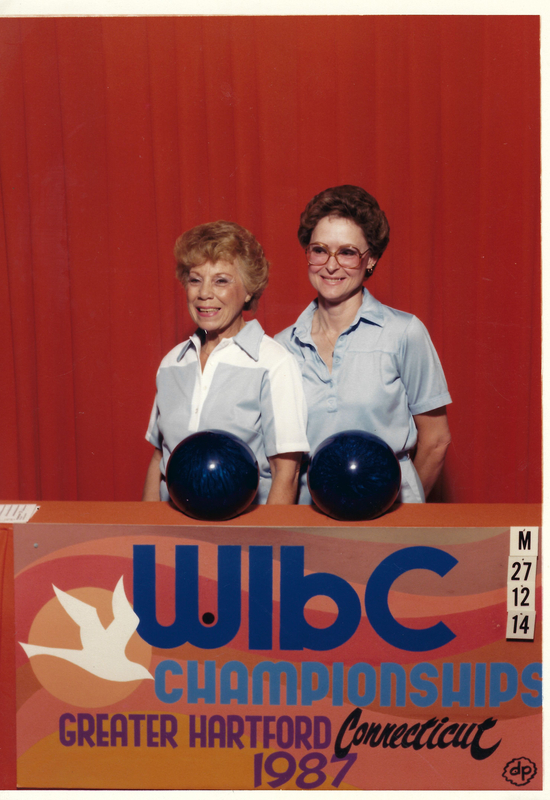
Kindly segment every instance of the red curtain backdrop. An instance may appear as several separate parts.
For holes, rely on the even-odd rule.
[[[0,495],[7,499],[139,500],[151,448],[143,439],[154,395],[155,372],[162,356],[191,331],[181,289],[174,279],[173,244],[180,232],[198,223],[221,218],[237,221],[255,232],[272,264],[270,282],[257,316],[270,335],[292,323],[313,296],[296,236],[299,214],[312,195],[331,185],[357,183],[376,196],[391,222],[391,243],[368,287],[382,302],[416,314],[427,325],[441,358],[454,402],[449,411],[453,442],[435,499],[456,502],[538,502],[541,495],[539,121],[539,18],[532,16],[338,16],[328,17],[29,18],[0,20],[1,340],[1,430]]]

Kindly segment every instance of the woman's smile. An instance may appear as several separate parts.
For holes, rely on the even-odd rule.
[[[207,338],[219,339],[234,336],[244,325],[242,314],[244,304],[250,299],[241,277],[238,265],[232,262],[218,261],[215,263],[207,262],[190,270],[185,285],[189,312],[194,322],[206,332]]]
[[[318,293],[319,297],[329,303],[340,303],[360,295],[369,259],[368,254],[363,258],[359,267],[352,269],[345,269],[339,265],[334,255],[331,255],[326,263],[321,266],[309,265],[309,280]],[[340,248],[350,245],[363,253],[368,250],[368,245],[360,227],[350,219],[333,216],[327,216],[320,220],[311,234],[311,242],[323,243],[332,253],[336,253]]]

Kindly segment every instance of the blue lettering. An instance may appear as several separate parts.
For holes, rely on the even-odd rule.
[[[437,701],[438,695],[438,689],[431,681],[423,678],[423,674],[430,678],[438,678],[438,670],[434,665],[428,662],[424,662],[416,665],[410,670],[410,681],[413,687],[420,691],[414,692],[410,692],[409,697],[414,705],[424,708],[432,705]]]
[[[322,699],[327,696],[329,689],[329,670],[324,664],[316,662],[303,662],[301,673],[301,697],[302,705],[312,705],[313,701]],[[313,689],[313,676],[315,675],[317,679],[317,688]]]
[[[369,663],[356,663],[349,669],[347,679],[348,684],[347,691],[349,702],[354,705],[364,707],[372,703],[376,696],[377,678],[375,669]],[[360,676],[364,676],[365,688],[363,695],[359,690],[359,682]]]
[[[344,664],[341,662],[333,663],[332,678],[332,706],[343,706],[344,690]]]
[[[490,678],[489,701],[489,707],[498,707],[502,703],[510,700],[516,695],[518,687],[518,677],[516,668],[511,664],[504,662],[496,662],[490,664]],[[502,676],[506,676],[506,687],[502,689]]]
[[[269,546],[249,546],[249,649],[272,649],[273,580],[272,552],[273,548]]]
[[[204,661],[204,687],[199,687],[198,682],[198,661],[187,661],[187,703],[197,703],[200,698],[204,699],[206,704],[214,704],[216,700],[216,661]]]
[[[406,572],[416,569],[427,569],[443,577],[458,563],[454,557],[444,551],[432,547],[419,546],[402,549],[386,557],[373,572],[367,584],[365,592],[365,608],[369,621],[376,633],[388,643],[402,650],[419,652],[433,650],[443,646],[457,636],[441,621],[432,627],[421,629],[412,629],[398,623],[390,612],[388,602],[388,594],[395,580]]]
[[[239,630],[241,613],[241,546],[218,546],[218,619],[214,626],[205,626],[199,621],[198,574],[198,545],[175,545],[175,620],[171,625],[165,626],[158,623],[156,615],[155,545],[134,545],[134,609],[140,620],[137,632],[148,643],[155,647],[166,649],[177,647],[187,642],[203,649],[219,648],[230,642]]]
[[[284,672],[286,680],[286,705],[297,705],[297,673],[296,668],[291,662],[272,662],[264,661],[256,665],[253,670],[252,677],[252,703],[255,705],[262,705],[264,701],[263,698],[263,675],[267,672],[269,685],[269,705],[280,705],[281,676]]]
[[[451,663],[444,663],[442,675],[442,707],[452,707],[455,702],[462,707],[469,707],[471,696],[471,663],[461,663],[459,666],[459,689],[455,691],[453,687],[454,681],[454,670],[455,664]]]
[[[236,660],[227,662],[221,667],[220,674],[220,700],[221,704],[230,704],[232,699],[236,699],[238,704],[248,704],[248,668],[242,663]],[[231,677],[234,673],[237,678],[237,686],[232,689],[231,682]]]
[[[392,691],[392,676],[395,676],[395,707],[404,707],[406,703],[406,674],[404,669],[401,665],[394,663],[382,663],[380,669],[380,707],[388,707],[392,705],[392,701],[391,697]]]
[[[183,670],[179,662],[172,660],[164,660],[159,663],[155,670],[155,692],[158,699],[165,703],[174,703],[181,699],[183,692],[182,688],[174,688],[169,693],[166,689],[166,674],[170,673],[174,675],[183,675]]]
[[[522,692],[521,695],[523,701],[527,706],[535,708],[542,706],[542,664],[536,662],[528,665],[523,669],[521,678],[525,687],[529,692]],[[538,673],[538,678],[532,677]],[[537,692],[533,696],[530,692]]]
[[[333,649],[346,642],[355,632],[360,622],[361,612],[360,600],[351,586],[342,578],[329,573],[316,573],[304,576],[304,546],[281,546],[281,566],[280,645],[282,649],[295,650],[311,649],[321,651]],[[338,615],[334,623],[324,628],[313,627],[304,619],[304,608],[308,600],[319,595],[327,596],[335,602],[338,608]]]
[[[475,663],[475,680],[474,703],[474,707],[484,707],[485,705],[486,679],[487,665],[484,663]]]

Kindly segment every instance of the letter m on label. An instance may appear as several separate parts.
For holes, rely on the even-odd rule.
[[[524,530],[519,532],[519,539],[518,546],[520,550],[526,550],[531,551],[531,530]]]
[[[539,528],[536,526],[526,526],[522,527],[510,527],[510,556],[526,555],[533,556],[538,556],[538,548]]]

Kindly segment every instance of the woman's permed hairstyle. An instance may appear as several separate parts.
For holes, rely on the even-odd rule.
[[[252,297],[244,306],[245,310],[254,310],[257,306],[260,297],[268,282],[269,265],[261,246],[252,233],[236,223],[221,220],[199,225],[185,232],[177,239],[174,250],[176,261],[176,277],[185,286],[190,269],[208,262],[226,261],[237,265],[245,288]]]
[[[381,257],[389,242],[389,225],[386,217],[375,198],[360,187],[352,185],[344,185],[330,188],[318,194],[309,202],[301,216],[298,232],[298,239],[304,249],[310,242],[312,232],[320,220],[328,216],[333,216],[349,219],[360,227],[367,242],[372,256],[377,259]]]

